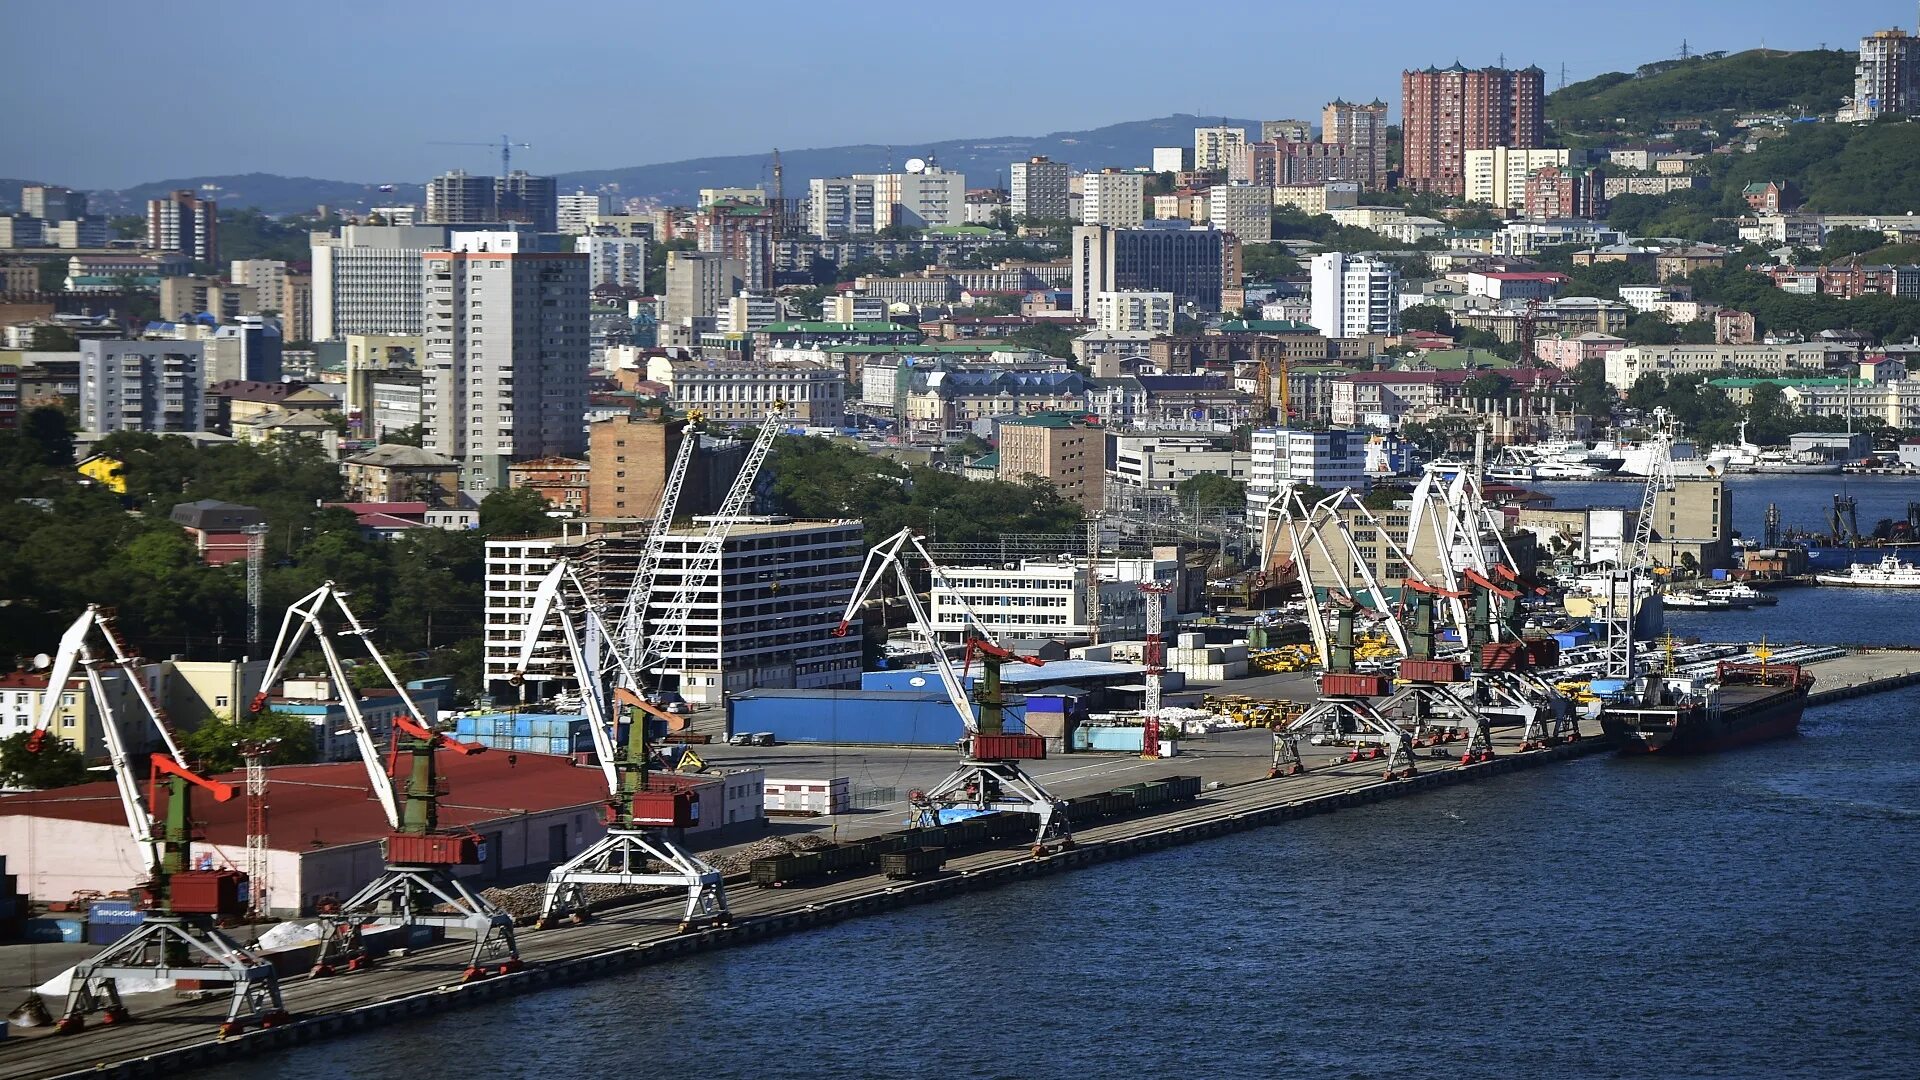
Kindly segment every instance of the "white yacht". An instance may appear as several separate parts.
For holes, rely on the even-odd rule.
[[[1884,554],[1877,564],[1853,564],[1845,572],[1815,574],[1815,581],[1821,585],[1885,588],[1920,589],[1920,564],[1905,563],[1894,553]]]

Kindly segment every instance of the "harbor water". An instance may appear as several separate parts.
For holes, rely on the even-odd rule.
[[[1856,521],[1863,534],[1869,534],[1881,519],[1905,520],[1909,503],[1920,502],[1920,477],[1856,475],[1733,475],[1724,480],[1733,501],[1732,522],[1738,534],[1757,545],[1763,539],[1766,507],[1771,503],[1780,506],[1782,529],[1824,534],[1828,531],[1828,516],[1836,494],[1851,495],[1856,501]],[[1554,497],[1554,508],[1605,507],[1639,508],[1645,486],[1639,482],[1602,481],[1598,482],[1541,482],[1523,485]]]
[[[1920,1077],[1915,971],[1920,971],[1920,741],[1920,687],[1809,709],[1801,737],[1715,756],[1669,761],[1599,757],[1250,832],[979,893],[298,1049],[212,1073],[227,1078],[297,1075],[543,1077],[628,1071],[719,1080],[783,1077],[1270,1077]]]

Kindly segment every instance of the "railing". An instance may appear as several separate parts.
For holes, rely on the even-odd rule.
[[[866,809],[880,806],[898,801],[897,788],[889,786],[869,788],[853,792],[848,799],[848,806],[852,809]]]

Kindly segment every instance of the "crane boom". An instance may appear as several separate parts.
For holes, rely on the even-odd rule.
[[[628,658],[640,655],[646,612],[665,539],[675,518],[685,481],[698,441],[693,428],[696,416],[690,416],[682,432],[681,442],[656,507],[643,548],[641,564],[626,598],[620,620],[620,642]]]

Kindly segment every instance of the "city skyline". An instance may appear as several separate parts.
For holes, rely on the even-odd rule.
[[[1538,18],[1538,6],[1504,2],[1483,5],[1470,23],[1427,5],[1388,0],[1364,15],[1314,6],[1275,23],[1270,8],[1232,2],[1204,22],[1174,21],[1143,34],[1138,19],[1083,20],[1051,42],[1012,4],[969,7],[974,31],[991,32],[999,15],[1047,48],[980,50],[976,33],[891,34],[872,20],[795,19],[780,10],[756,24],[750,10],[726,23],[729,43],[708,48],[652,47],[719,32],[696,11],[679,7],[643,12],[608,2],[570,7],[565,23],[523,28],[506,56],[482,4],[395,9],[348,1],[324,12],[343,32],[316,32],[312,14],[221,1],[195,23],[195,39],[233,91],[218,98],[233,138],[214,144],[185,137],[179,125],[131,123],[130,105],[183,117],[209,102],[193,79],[153,81],[142,75],[157,22],[145,8],[114,2],[94,51],[94,77],[75,80],[53,50],[30,50],[17,61],[28,85],[62,87],[37,109],[15,110],[10,140],[0,150],[0,176],[106,190],[173,178],[260,172],[371,183],[418,182],[453,168],[491,174],[498,166],[497,149],[443,144],[497,142],[501,132],[534,145],[516,154],[515,165],[543,175],[733,154],[866,143],[899,145],[1082,129],[1179,113],[1256,117],[1313,115],[1332,98],[1387,101],[1398,124],[1401,70],[1453,63],[1542,67],[1549,90],[1573,82],[1677,55],[1684,40],[1692,50],[1852,48],[1863,33],[1914,23],[1911,4],[1874,0],[1834,18],[1808,20],[1805,6],[1772,0],[1675,5],[1627,0],[1574,36]],[[530,72],[496,102],[439,90],[424,76],[438,52],[510,67],[521,54]],[[1106,79],[1110,72],[1220,52],[1217,31],[1238,18],[1248,30],[1235,43],[1270,34],[1273,48],[1236,63],[1204,63],[1199,79]],[[922,85],[944,70],[970,90],[950,113],[930,114],[925,93],[881,92],[888,82]],[[12,18],[28,40],[61,32],[53,8],[22,8]],[[562,63],[570,47],[618,57],[608,40],[631,42],[635,64]],[[1049,97],[1036,86],[1101,86],[1102,93]],[[715,48],[732,48],[740,61],[708,67]]]

